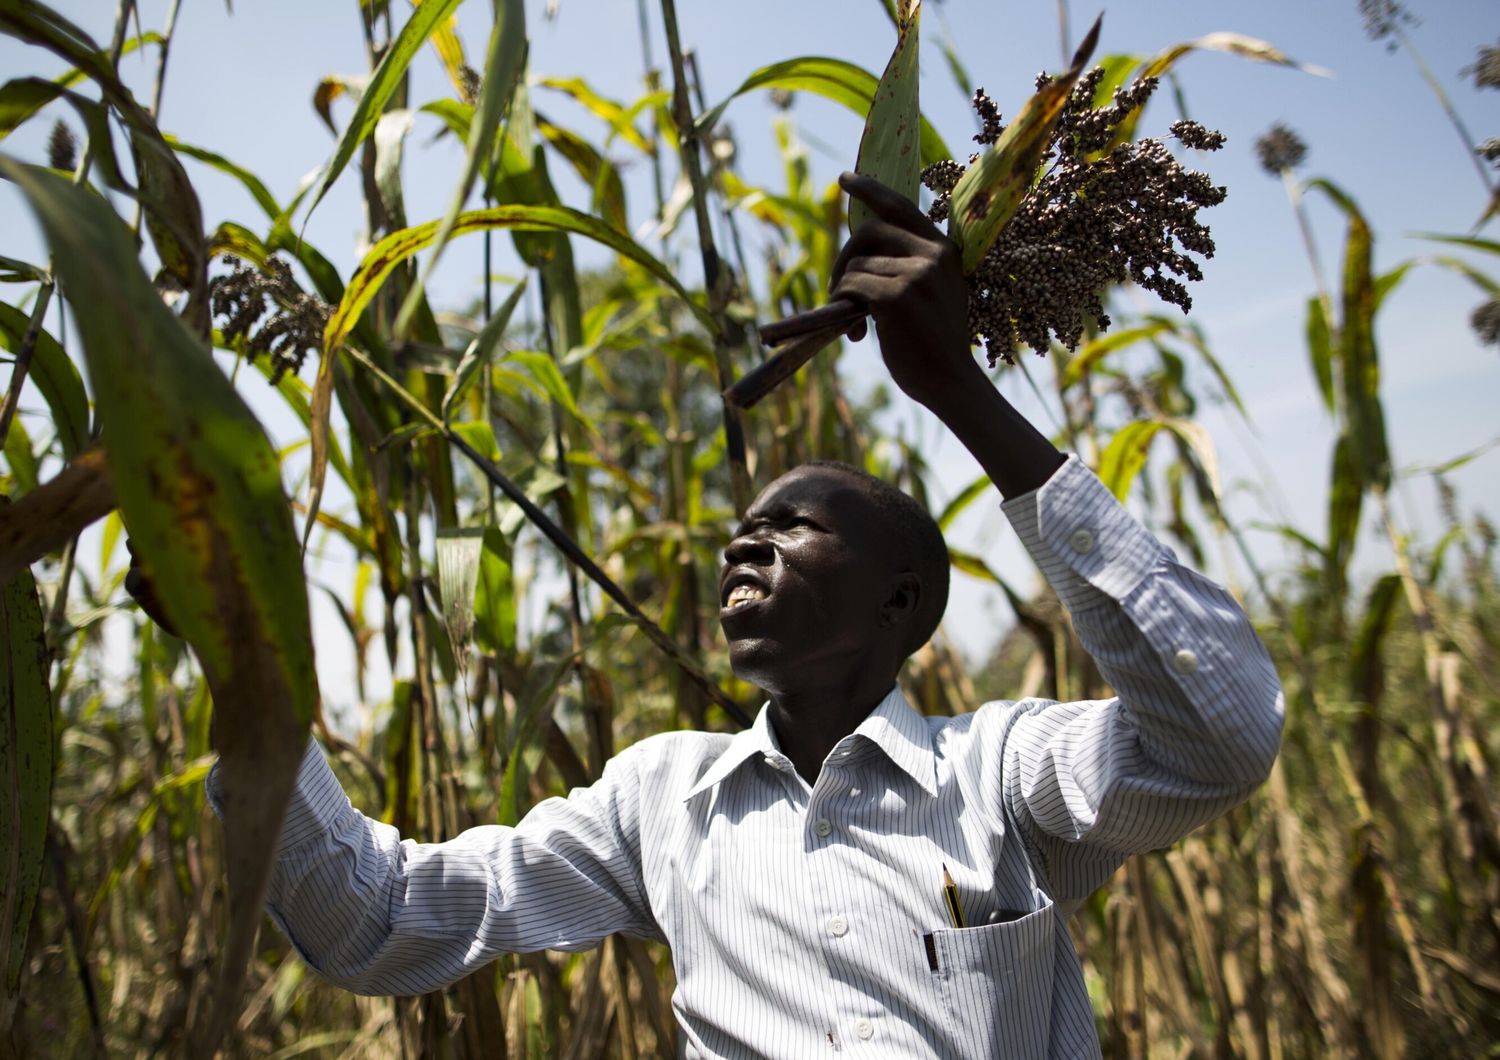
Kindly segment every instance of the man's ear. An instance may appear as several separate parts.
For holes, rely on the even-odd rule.
[[[880,605],[879,626],[884,627],[893,627],[911,619],[921,602],[923,586],[920,577],[914,572],[905,572],[891,576],[884,602]]]

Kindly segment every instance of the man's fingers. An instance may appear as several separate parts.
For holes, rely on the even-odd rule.
[[[942,234],[916,204],[898,192],[873,178],[846,171],[840,175],[839,182],[842,188],[853,197],[858,199],[882,220],[910,231],[928,237]]]
[[[907,288],[902,278],[882,276],[870,273],[850,271],[846,273],[831,293],[833,297],[848,299],[874,307],[887,305]]]
[[[900,226],[875,218],[864,223],[844,245],[835,261],[831,274],[830,289],[835,286],[853,258],[865,256],[890,257],[930,257],[935,253],[931,240]]]

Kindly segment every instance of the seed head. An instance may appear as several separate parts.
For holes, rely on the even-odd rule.
[[[1367,36],[1374,41],[1386,40],[1388,49],[1395,50],[1398,41],[1391,39],[1403,25],[1415,25],[1416,19],[1396,0],[1359,0],[1359,9]]]
[[[1476,147],[1476,154],[1500,168],[1500,138],[1490,138]]]
[[[972,104],[980,118],[982,127],[980,132],[974,135],[973,140],[980,145],[990,145],[996,142],[1003,132],[1004,128],[999,108],[981,87],[976,90],[972,99]]]
[[[1477,50],[1477,57],[1474,64],[1459,71],[1464,75],[1472,75],[1476,88],[1500,88],[1500,40],[1494,47],[1480,46]]]
[[[784,112],[791,109],[795,101],[795,93],[789,89],[777,87],[770,90],[769,97],[771,103],[776,109]]]
[[[1496,296],[1478,306],[1471,315],[1470,323],[1480,342],[1486,345],[1500,345],[1500,296]]]
[[[263,272],[228,254],[223,258],[231,273],[213,278],[209,285],[211,310],[226,341],[244,344],[249,357],[266,355],[273,367],[272,384],[286,371],[299,372],[308,351],[319,348],[332,307],[300,289],[288,265],[278,257],[268,258]],[[264,323],[269,306],[274,306]]]
[[[1301,165],[1307,156],[1307,147],[1297,134],[1285,125],[1277,123],[1255,142],[1255,149],[1262,168],[1271,175],[1278,176]]]
[[[1199,123],[1191,120],[1181,120],[1170,126],[1170,133],[1187,147],[1196,150],[1212,151],[1221,148],[1227,140],[1221,132],[1207,129]]]
[[[1090,320],[1102,331],[1111,326],[1101,296],[1109,285],[1132,280],[1186,311],[1192,303],[1183,280],[1201,280],[1200,266],[1189,254],[1210,258],[1215,248],[1208,229],[1197,221],[1197,210],[1220,203],[1227,192],[1202,173],[1185,170],[1160,139],[1128,140],[1127,123],[1156,89],[1157,79],[1141,79],[1116,91],[1109,102],[1097,108],[1093,102],[1105,71],[1096,67],[1078,80],[1060,116],[1046,154],[1047,167],[969,278],[969,327],[974,343],[984,342],[992,365],[1000,357],[1010,363],[1014,349],[1023,342],[1040,354],[1050,349],[1052,338],[1075,350]],[[953,160],[929,166],[921,177],[936,198],[928,214],[938,222],[950,214],[952,191],[966,168]],[[1179,123],[1173,132],[1188,145],[1211,151],[1223,143],[1223,136],[1192,123]],[[987,134],[999,135],[998,113],[980,92],[973,101]]]
[[[70,171],[76,168],[77,148],[76,138],[66,124],[60,119],[54,124],[48,140],[48,164],[52,169]]]

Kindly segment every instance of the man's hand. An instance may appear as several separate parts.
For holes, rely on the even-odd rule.
[[[910,200],[873,179],[845,172],[840,178],[841,187],[870,207],[875,216],[863,223],[845,245],[834,266],[831,294],[866,305],[875,319],[882,356],[894,381],[907,395],[932,410],[967,447],[1005,497],[1014,497],[1042,486],[1063,462],[1064,456],[1002,397],[971,354],[966,285],[958,249]]]
[[[869,207],[875,216],[861,224],[843,248],[833,268],[831,296],[867,305],[875,320],[881,353],[894,382],[910,397],[936,411],[948,396],[977,385],[990,385],[971,354],[967,309],[967,293],[958,248],[908,199],[874,179],[846,172],[839,177],[843,189]]]

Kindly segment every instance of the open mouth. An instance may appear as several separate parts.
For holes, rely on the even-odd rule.
[[[767,599],[768,589],[752,574],[746,572],[733,575],[727,582],[721,610],[722,616],[738,612]]]

